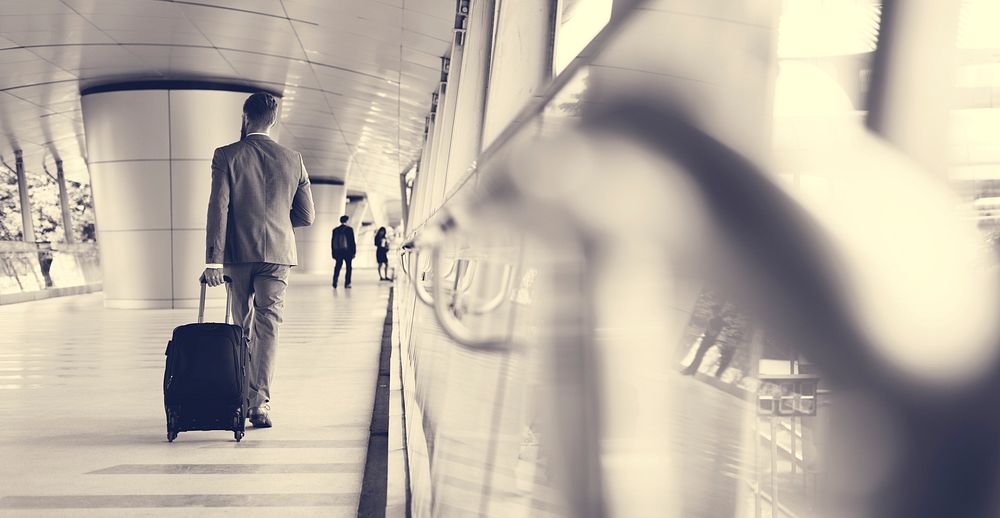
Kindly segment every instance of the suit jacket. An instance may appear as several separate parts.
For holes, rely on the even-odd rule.
[[[311,225],[315,215],[309,179],[300,153],[279,145],[266,135],[253,134],[238,142],[216,149],[212,163],[212,183],[208,211],[206,250],[206,262],[227,264],[257,262],[291,265],[297,265],[296,248],[293,227]]]
[[[342,224],[341,225],[333,229],[331,236],[331,254],[334,259],[345,259],[355,257],[356,253],[356,247],[355,236],[352,227]],[[338,233],[346,234],[348,245],[347,251],[337,251],[334,247]]]

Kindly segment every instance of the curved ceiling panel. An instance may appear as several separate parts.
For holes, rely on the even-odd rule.
[[[309,172],[315,177],[345,179],[350,189],[378,191],[390,199],[399,199],[398,171],[419,153],[425,116],[438,79],[440,58],[449,50],[454,16],[453,0],[6,0],[0,5],[0,153],[9,163],[15,149],[24,150],[26,169],[39,171],[61,158],[71,179],[86,181],[87,171],[79,93],[81,89],[108,83],[135,80],[193,80],[237,83],[283,93],[280,134],[282,142],[303,152]]]

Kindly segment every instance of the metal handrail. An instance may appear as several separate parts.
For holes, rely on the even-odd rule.
[[[527,102],[523,105],[509,124],[483,149],[474,162],[464,171],[445,195],[438,207],[431,211],[424,220],[408,230],[411,237],[419,236],[427,228],[432,226],[432,221],[442,212],[447,210],[447,206],[459,191],[461,191],[480,170],[480,166],[487,162],[511,141],[541,113],[564,88],[574,80],[577,74],[589,67],[597,56],[625,29],[632,18],[629,14],[648,4],[651,0],[615,0],[614,9],[616,13],[565,68]]]
[[[434,299],[419,280],[415,277],[415,272],[419,264],[420,249],[413,249],[411,252],[410,257],[417,263],[412,270],[403,269],[409,279],[419,301],[429,306],[434,306]]]
[[[456,273],[458,262],[457,260],[453,260],[448,272],[442,275],[442,278],[447,279],[453,278],[453,275]]]
[[[504,265],[504,272],[500,286],[500,290],[497,294],[482,305],[464,310],[468,313],[478,315],[489,313],[501,307],[508,298],[512,290],[514,277],[513,272],[514,268],[509,265]]]
[[[459,282],[456,283],[456,293],[466,293],[471,289],[473,281],[478,271],[479,261],[467,261],[467,265],[465,270],[459,278]]]
[[[432,286],[434,301],[433,306],[435,315],[442,329],[450,339],[464,347],[479,350],[506,350],[511,339],[509,335],[499,336],[479,336],[474,333],[457,318],[453,311],[454,305],[444,303],[447,298],[444,292],[444,282],[437,264],[441,258],[441,244],[434,244],[431,248],[433,277]]]
[[[407,266],[408,259],[407,255],[409,254],[410,250],[400,250],[400,266],[402,270],[407,277],[409,276],[409,272]]]

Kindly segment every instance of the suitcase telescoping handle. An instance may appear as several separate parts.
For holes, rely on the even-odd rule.
[[[199,279],[200,283],[200,297],[198,317],[198,323],[203,323],[205,310],[207,282],[203,274]],[[225,313],[225,323],[229,325],[232,305],[232,293],[231,286],[232,280],[228,275],[224,275],[223,278],[227,294]]]

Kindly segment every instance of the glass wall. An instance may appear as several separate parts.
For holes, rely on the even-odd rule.
[[[57,243],[66,241],[59,196],[59,190],[55,173],[52,169],[26,167],[26,175],[29,197],[32,207],[33,224],[37,242]],[[22,237],[22,227],[21,210],[16,172],[7,168],[0,168],[0,241],[20,241]],[[83,183],[67,178],[66,186],[75,242],[92,242],[96,240],[94,209],[89,183]]]
[[[993,419],[979,420],[972,401],[990,401],[997,377],[995,259],[983,246],[1000,213],[998,134],[994,111],[997,9],[987,2],[963,1],[959,25],[957,94],[952,107],[947,180],[887,131],[866,120],[878,81],[894,71],[875,59],[882,25],[890,18],[906,29],[929,21],[911,13],[892,19],[877,0],[807,0],[719,2],[653,0],[608,22],[606,2],[564,2],[555,14],[553,69],[568,75],[525,86],[498,72],[544,60],[548,50],[504,23],[523,19],[537,4],[524,1],[507,13],[498,8],[483,130],[485,145],[475,164],[445,164],[472,172],[429,221],[411,224],[395,306],[414,516],[886,516],[916,516],[928,505],[939,511],[990,505],[982,493],[967,500],[946,473],[955,468],[972,477],[995,470],[995,456],[981,462],[977,451],[995,452],[994,440],[955,423],[965,419],[1000,435]],[[596,54],[571,61],[601,27],[608,32]],[[924,64],[925,78],[947,75],[944,65]],[[905,110],[916,114],[934,107],[910,104]],[[954,447],[969,464],[951,464]]]
[[[992,1],[964,1],[961,6],[957,45],[958,65],[954,84],[956,91],[950,116],[950,162],[949,179],[963,197],[968,217],[974,218],[986,233],[992,246],[1000,248],[1000,192],[997,188],[1000,183],[1000,99],[996,96],[1000,88],[1000,64],[996,57],[1000,50],[1000,39],[995,28],[1000,21],[1000,8]]]
[[[555,31],[553,68],[556,75],[562,72],[568,65],[604,27],[610,19],[612,11],[613,0],[564,0],[559,2],[558,22]]]
[[[101,280],[96,238],[93,203],[89,184],[66,179],[68,207],[73,243],[67,242],[57,176],[43,167],[33,168],[26,159],[26,180],[30,202],[35,242],[23,242],[21,206],[16,172],[7,168],[0,169],[0,298],[0,303],[16,302],[33,299],[38,292],[51,288],[66,288],[87,286],[91,289],[98,287]],[[81,176],[77,170],[73,177]]]

